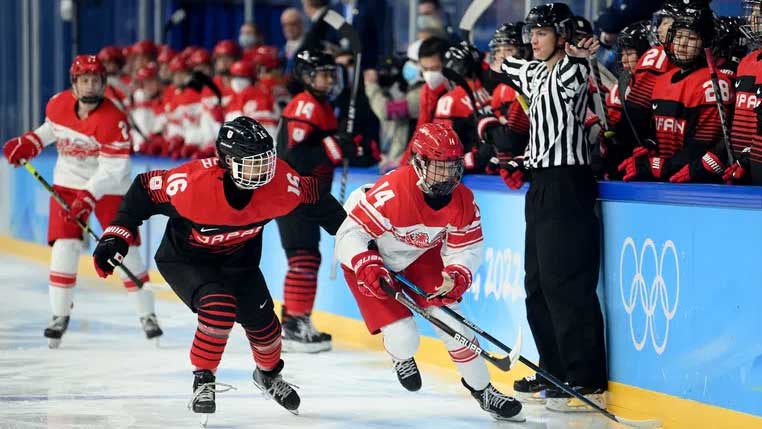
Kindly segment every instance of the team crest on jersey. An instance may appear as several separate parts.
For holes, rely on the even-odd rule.
[[[394,232],[397,239],[417,248],[430,248],[441,242],[444,236],[444,229],[433,237],[430,237],[428,233],[424,231],[414,231],[407,234]]]
[[[72,139],[59,139],[56,144],[59,155],[67,156],[76,158],[81,161],[85,160],[85,159],[98,156],[99,152],[99,147],[97,143],[88,140],[78,139],[70,140]]]

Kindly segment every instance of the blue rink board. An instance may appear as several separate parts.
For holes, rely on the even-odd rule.
[[[599,286],[607,328],[610,380],[762,417],[762,316],[758,306],[762,301],[762,188],[697,185],[601,183],[601,210],[604,230],[602,274]],[[524,241],[523,195],[526,189],[511,192],[496,177],[471,176],[464,181],[474,190],[482,215],[485,241],[484,262],[463,302],[466,315],[510,345],[520,325],[525,333],[523,355],[536,361],[537,355],[526,320],[523,285]],[[49,203],[46,191],[24,170],[16,170],[4,179],[2,192],[11,194],[6,208],[0,207],[0,213],[15,238],[44,244]],[[359,320],[360,314],[339,272],[337,280],[329,280],[333,238],[324,234],[321,242],[322,262],[316,308]],[[261,267],[275,298],[282,298],[282,283],[287,262],[280,246],[277,229],[273,222],[266,227]],[[144,257],[154,254],[167,220],[155,217],[142,227]],[[134,172],[173,167],[179,163],[167,160],[136,156],[133,162]],[[353,169],[349,177],[348,191],[379,178],[373,169]],[[44,176],[51,179],[55,153],[48,150],[33,163]],[[434,336],[426,321],[418,322],[425,334]]]

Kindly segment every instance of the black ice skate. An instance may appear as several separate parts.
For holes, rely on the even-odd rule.
[[[283,360],[281,360],[274,370],[265,371],[259,368],[256,369],[253,374],[253,383],[262,391],[264,395],[274,400],[287,410],[296,415],[298,414],[298,408],[300,404],[300,398],[293,386],[284,380],[280,374],[284,366]]]
[[[474,390],[466,383],[464,379],[461,379],[462,383],[469,391],[479,404],[481,408],[491,414],[495,419],[518,422],[523,422],[526,420],[521,412],[522,408],[521,403],[512,397],[503,394],[496,389],[490,383],[484,390]]]
[[[412,358],[405,360],[393,360],[395,372],[401,385],[410,392],[420,390],[422,383],[421,376],[414,358]]]
[[[546,392],[546,407],[548,410],[564,412],[592,412],[596,411],[578,399],[573,397],[560,389],[556,387],[549,387]],[[600,407],[606,409],[605,389],[575,386],[571,388]]]
[[[282,352],[292,352],[315,353],[331,350],[331,335],[319,332],[312,323],[311,319],[309,314],[298,316],[288,316],[283,324]]]
[[[194,376],[193,389],[193,396],[189,404],[189,408],[191,408],[193,412],[198,413],[210,414],[216,412],[215,393],[215,387],[216,377],[210,370],[198,370],[193,372]]]
[[[157,338],[163,335],[163,331],[161,329],[158,324],[157,318],[155,314],[152,313],[145,317],[140,318],[141,325],[148,340],[152,339]]]
[[[61,339],[68,327],[70,316],[53,316],[48,326],[44,331],[44,336],[49,339],[49,348],[54,349],[60,346]]]
[[[513,385],[515,397],[521,401],[529,401],[543,403],[545,402],[545,391],[548,387],[548,384],[543,379],[538,377],[535,375],[531,375],[515,381]]]

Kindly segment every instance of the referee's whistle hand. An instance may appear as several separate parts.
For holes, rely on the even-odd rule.
[[[595,54],[599,48],[600,44],[598,40],[592,37],[588,37],[580,41],[577,45],[573,45],[567,42],[565,45],[565,50],[567,55],[574,57],[581,58],[587,58]]]

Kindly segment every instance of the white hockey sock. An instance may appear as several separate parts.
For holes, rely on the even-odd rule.
[[[384,346],[388,354],[395,360],[406,360],[413,357],[418,348],[420,339],[415,320],[411,316],[392,323],[381,328],[384,342]]]
[[[437,334],[444,343],[452,360],[455,364],[463,378],[470,387],[475,390],[482,390],[487,387],[490,381],[488,370],[485,361],[472,351],[448,335],[438,328],[434,327]],[[443,311],[436,307],[431,307],[427,310],[433,315],[444,322],[466,338],[473,342],[478,343],[473,332],[465,326],[448,315]],[[457,303],[447,306],[459,313],[459,307]]]
[[[134,304],[139,317],[145,317],[155,312],[155,301],[153,292],[145,289],[138,289],[136,288],[127,290],[128,299]]]
[[[74,289],[76,282],[79,255],[82,244],[81,240],[71,239],[57,239],[52,246],[50,265],[49,284],[49,294],[51,313],[56,316],[70,316],[73,299]]]

